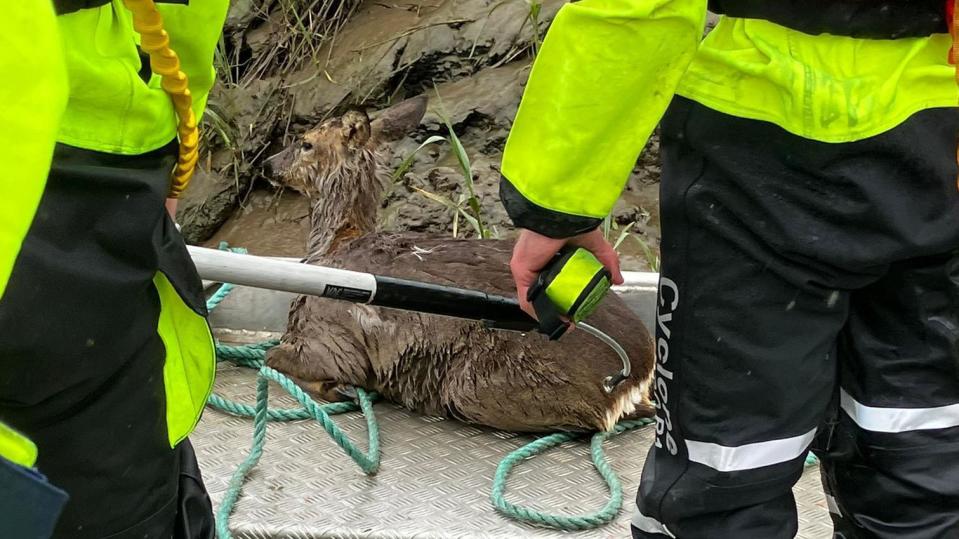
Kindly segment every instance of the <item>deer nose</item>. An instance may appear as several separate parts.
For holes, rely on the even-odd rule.
[[[263,173],[269,177],[276,177],[284,172],[288,165],[288,157],[291,149],[287,148],[265,159],[263,163]]]
[[[263,171],[266,176],[271,177],[275,176],[275,172],[273,160],[274,155],[264,160],[263,165]]]

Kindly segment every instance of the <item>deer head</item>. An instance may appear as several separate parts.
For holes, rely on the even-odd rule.
[[[366,113],[361,111],[349,111],[342,116],[328,120],[305,133],[280,153],[268,159],[267,165],[273,172],[275,182],[304,194],[311,200],[311,229],[308,247],[310,257],[322,256],[334,250],[344,241],[374,231],[380,198],[389,176],[382,165],[380,151],[384,143],[395,140],[413,131],[420,122],[426,111],[427,100],[424,95],[400,103],[384,111],[372,122]]]
[[[327,120],[302,135],[285,149],[267,160],[267,166],[276,184],[293,189],[309,197],[324,196],[332,189],[350,188],[350,180],[361,180],[368,176],[375,176],[378,154],[384,143],[399,139],[413,131],[423,118],[428,101],[425,96],[417,96],[386,109],[373,122],[364,111],[350,110],[342,116]]]

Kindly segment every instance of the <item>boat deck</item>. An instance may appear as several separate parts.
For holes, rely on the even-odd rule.
[[[628,524],[645,456],[654,436],[650,427],[616,436],[605,445],[611,463],[623,483],[625,503],[617,520],[605,527],[581,532],[560,532],[517,523],[495,512],[489,500],[494,472],[502,457],[535,438],[473,427],[453,421],[415,415],[387,402],[374,407],[381,431],[382,464],[378,476],[367,478],[328,436],[322,428],[311,421],[269,424],[264,456],[249,477],[230,523],[237,539],[418,538],[628,538]],[[541,456],[520,464],[511,475],[506,495],[510,501],[553,513],[577,514],[596,510],[608,500],[606,488],[589,461],[588,440],[567,443]],[[236,417],[208,408],[192,439],[215,507],[219,507],[234,469],[248,454],[252,436],[252,420]],[[222,339],[237,342],[275,336],[285,322],[290,295],[239,288],[215,312],[211,321]],[[801,538],[824,539],[832,536],[831,526],[816,467],[808,468],[795,490],[799,508]],[[252,404],[255,396],[254,372],[221,363],[215,391],[223,396]],[[651,325],[655,291],[648,278],[632,277],[633,284],[620,290]],[[366,439],[365,422],[358,412],[333,417],[349,436],[362,445]],[[278,386],[271,387],[271,406],[296,406]]]

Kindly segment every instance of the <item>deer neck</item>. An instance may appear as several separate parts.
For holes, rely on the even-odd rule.
[[[341,166],[316,183],[319,193],[311,202],[311,226],[307,252],[310,259],[321,258],[334,252],[352,240],[375,231],[377,223],[378,209],[385,184],[381,177],[374,157],[371,152],[363,152],[352,166]]]

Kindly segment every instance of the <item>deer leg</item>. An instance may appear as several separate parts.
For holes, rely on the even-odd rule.
[[[353,386],[329,380],[311,381],[304,380],[299,377],[287,375],[290,378],[302,389],[315,398],[327,402],[340,402],[354,400],[349,396]]]

